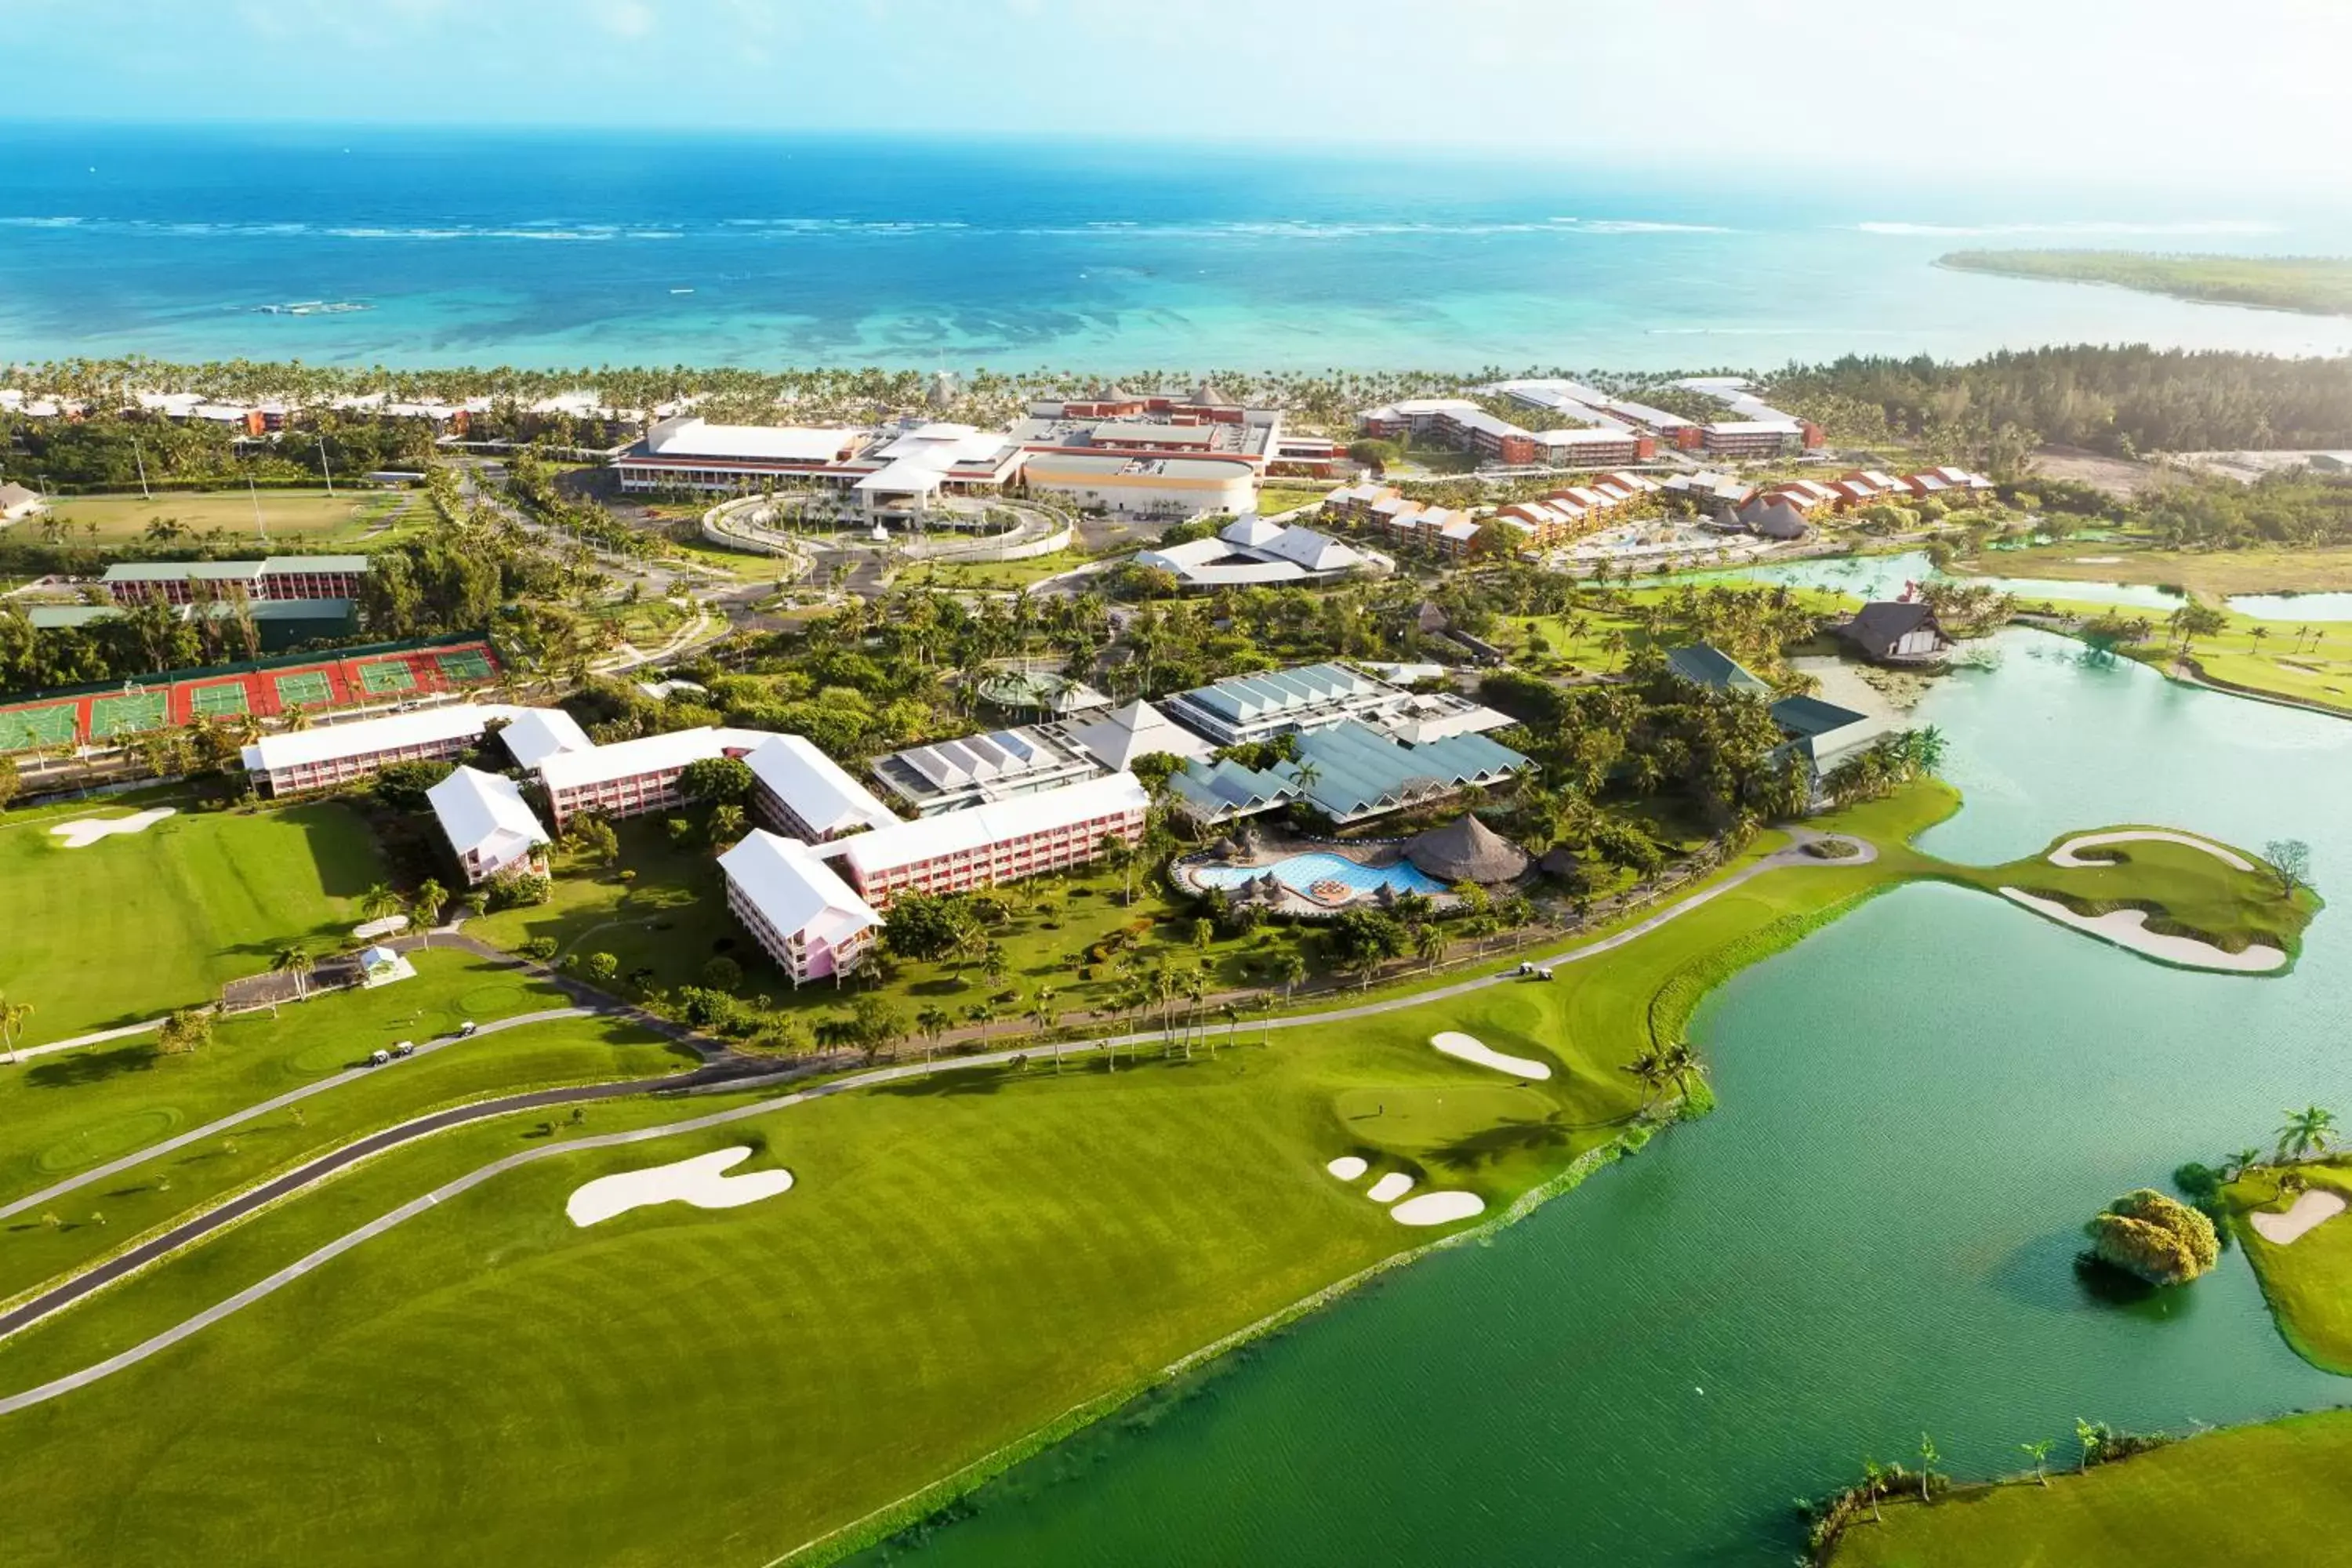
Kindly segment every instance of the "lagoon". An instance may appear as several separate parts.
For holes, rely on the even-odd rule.
[[[1799,1544],[1787,1499],[1852,1479],[1864,1457],[1910,1459],[1924,1428],[1960,1476],[2017,1468],[2019,1441],[2069,1437],[2077,1414],[2134,1428],[2238,1421],[2352,1398],[2352,1385],[2302,1363],[2275,1333],[2242,1257],[2184,1293],[2131,1305],[2098,1299],[2072,1272],[2083,1218],[2116,1194],[2265,1136],[2282,1107],[2336,1090],[2352,1011],[2352,921],[2324,911],[2293,974],[2272,981],[2164,970],[1979,896],[1918,884],[1884,896],[1723,987],[1694,1021],[1722,1109],[1480,1245],[1438,1254],[1234,1359],[1190,1394],[1087,1433],[986,1489],[969,1520],[877,1558],[957,1564],[1447,1562],[1785,1565]],[[1949,736],[1964,810],[1924,839],[1935,852],[1981,863],[2032,850],[2064,828],[2109,820],[2177,824],[2250,845],[2289,834],[2311,841],[2323,889],[2352,868],[2352,831],[2334,802],[2352,763],[2352,723],[2192,689],[2044,634],[2013,629],[1996,638],[1997,662],[1939,680],[1916,715]]]
[[[2153,584],[2012,577],[1938,572],[1921,550],[1885,554],[1823,557],[1643,580],[1639,586],[1672,585],[1684,582],[1718,582],[1820,590],[1867,599],[1897,598],[1910,584],[1936,581],[1991,587],[2024,601],[2056,600],[2171,611],[2187,602],[2179,591]]]
[[[2234,595],[2227,600],[2229,609],[2259,619],[2298,622],[2325,621],[2352,621],[2352,591]]]

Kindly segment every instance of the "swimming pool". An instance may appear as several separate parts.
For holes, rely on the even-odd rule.
[[[1312,851],[1293,855],[1270,865],[1256,867],[1202,866],[1188,868],[1190,875],[1203,888],[1231,888],[1269,872],[1283,885],[1304,894],[1321,882],[1338,882],[1367,897],[1385,884],[1397,893],[1433,894],[1447,891],[1449,886],[1402,860],[1387,867],[1370,868],[1328,851]]]

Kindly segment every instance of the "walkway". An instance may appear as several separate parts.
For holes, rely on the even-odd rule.
[[[269,1295],[350,1249],[507,1171],[554,1155],[631,1144],[728,1124],[841,1093],[947,1072],[1004,1065],[1034,1056],[1041,1047],[1026,1045],[999,1051],[875,1068],[802,1090],[677,1122],[562,1142],[509,1155],[444,1184],[333,1241],[204,1311],[106,1361],[0,1400],[0,1415],[45,1402],[135,1364]],[[320,1157],[0,1314],[0,1339],[29,1327],[106,1285],[357,1161],[451,1126],[523,1110],[636,1093],[705,1091],[730,1086],[743,1088],[822,1070],[816,1063],[766,1073],[754,1065],[716,1064],[672,1079],[536,1091],[455,1109],[384,1131]],[[1805,843],[1834,837],[1796,827],[1793,842],[1630,928],[1549,961],[1555,965],[1577,962],[1622,947],[1771,869],[1867,865],[1878,857],[1867,840],[1847,837],[1861,852],[1835,861],[1807,854]],[[1399,1011],[1517,981],[1507,970],[1444,986],[1264,1023],[1265,1029],[1313,1026]],[[1155,1030],[1052,1047],[1056,1057],[1150,1044],[1161,1037]],[[118,1161],[111,1171],[152,1156],[160,1147]]]

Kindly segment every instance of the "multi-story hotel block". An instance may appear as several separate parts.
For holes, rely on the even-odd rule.
[[[392,763],[447,760],[467,754],[479,742],[491,719],[511,717],[518,710],[509,707],[457,704],[270,735],[241,749],[244,766],[257,788],[275,797],[334,787],[370,775]]]
[[[540,852],[551,838],[522,798],[517,785],[509,779],[460,765],[450,776],[426,792],[426,799],[457,858],[467,885],[477,885],[509,870],[543,871],[546,864]]]
[[[355,598],[370,569],[370,559],[363,555],[273,556],[260,561],[121,563],[108,567],[100,584],[118,605],[154,600],[184,605],[201,598],[225,598],[238,595],[254,602]]]
[[[793,984],[851,973],[869,952],[883,924],[880,915],[842,879],[838,873],[801,841],[756,829],[719,858],[730,910]]]
[[[834,863],[855,890],[873,907],[887,910],[893,899],[910,891],[932,894],[966,891],[1083,865],[1097,858],[1104,837],[1112,835],[1130,844],[1140,838],[1150,801],[1134,774],[1121,772],[1054,790],[944,814],[849,837],[817,847],[813,853]]]
[[[833,759],[802,736],[788,734],[767,736],[746,758],[756,780],[755,806],[759,817],[782,835],[810,842],[827,840],[851,833],[893,826],[901,819]]]
[[[1360,428],[1377,438],[1408,435],[1438,439],[1463,450],[1476,452],[1510,467],[1598,468],[1647,460],[1655,455],[1656,437],[1622,421],[1580,406],[1574,411],[1590,424],[1530,432],[1465,398],[1440,397],[1404,400],[1358,415]]]
[[[548,794],[550,808],[559,832],[580,812],[592,810],[609,818],[625,818],[680,807],[686,804],[680,780],[685,769],[694,762],[723,756],[744,757],[774,738],[768,732],[703,727],[643,737],[586,750],[557,752],[542,761],[537,770]]]

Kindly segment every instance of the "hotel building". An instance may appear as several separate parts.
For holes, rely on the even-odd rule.
[[[467,885],[477,885],[509,870],[543,872],[546,865],[540,852],[551,837],[524,802],[516,784],[509,779],[460,765],[450,776],[426,792],[426,799],[460,866]]]
[[[758,816],[780,833],[810,842],[818,842],[865,830],[890,827],[901,819],[828,755],[801,735],[769,734],[746,758],[756,781],[754,805]]]
[[[274,797],[331,788],[367,776],[393,763],[446,760],[465,755],[479,742],[490,720],[513,716],[513,708],[467,704],[456,704],[269,735],[242,748],[242,763],[257,789]]]
[[[582,751],[559,752],[541,761],[538,770],[559,832],[580,812],[592,810],[610,818],[625,818],[677,808],[686,804],[680,783],[684,769],[694,762],[723,756],[743,757],[773,738],[768,732],[702,727],[639,738]]]
[[[869,952],[883,924],[879,913],[844,882],[838,873],[801,841],[756,829],[719,858],[730,909],[796,987],[808,981],[853,972]]]
[[[907,822],[821,846],[814,852],[835,864],[860,896],[880,910],[902,894],[966,891],[1088,863],[1098,856],[1103,837],[1113,834],[1131,845],[1141,837],[1150,804],[1148,794],[1133,774],[1122,772],[1045,792]]]
[[[362,554],[269,557],[261,561],[125,563],[109,566],[100,583],[118,605],[154,600],[173,605],[185,605],[199,597],[221,598],[238,594],[254,602],[355,598],[370,569],[370,559]]]

